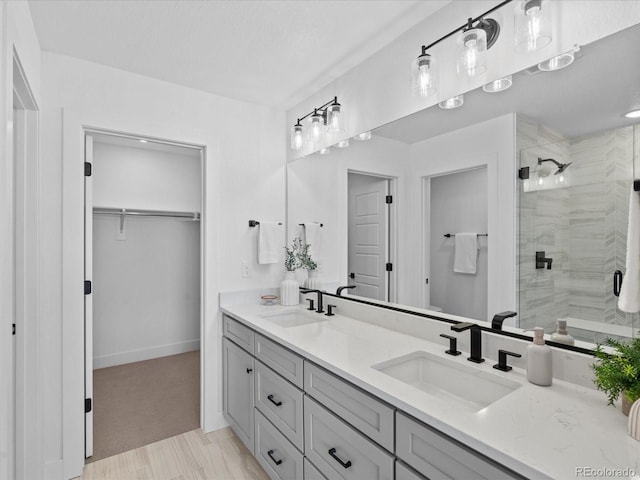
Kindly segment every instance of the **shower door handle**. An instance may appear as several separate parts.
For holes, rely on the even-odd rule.
[[[614,296],[619,297],[623,280],[623,274],[620,270],[616,270],[614,273],[613,278],[613,292]]]

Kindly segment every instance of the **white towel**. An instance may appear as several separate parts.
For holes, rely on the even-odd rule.
[[[636,192],[632,190],[630,195],[626,258],[626,268],[618,301],[618,308],[624,312],[633,313],[640,311],[640,192]]]
[[[321,259],[321,236],[322,229],[319,223],[305,223],[304,226],[305,239],[305,243],[310,245],[308,252],[311,257],[315,262],[319,264]]]
[[[259,225],[258,246],[258,264],[269,264],[278,263],[280,259],[280,254],[283,246],[281,239],[281,226],[276,222],[269,222],[261,221]]]
[[[477,257],[479,248],[478,237],[477,233],[455,233],[455,240],[454,265],[453,270],[458,273],[475,274],[476,272]]]

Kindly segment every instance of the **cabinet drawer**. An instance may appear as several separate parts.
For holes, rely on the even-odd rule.
[[[396,461],[396,475],[395,480],[428,480],[422,476],[417,474],[411,470],[399,461]]]
[[[279,374],[301,389],[303,388],[303,359],[299,356],[276,343],[260,335],[255,335],[255,356],[265,364],[270,367]]]
[[[394,450],[394,410],[366,393],[311,363],[305,361],[304,376],[304,386],[305,392],[313,397],[344,420],[391,452]]]
[[[393,480],[394,458],[388,453],[334,415],[308,396],[304,396],[305,418],[305,451],[308,458],[328,480]]]
[[[326,476],[325,478],[310,461],[305,457],[304,460],[304,480],[326,480]]]
[[[272,480],[299,480],[303,478],[303,455],[256,409],[255,416],[255,456]]]
[[[255,391],[255,406],[302,452],[304,447],[303,424],[303,392],[292,385],[260,362],[256,360]]]
[[[224,337],[228,338],[248,352],[254,355],[254,332],[246,326],[228,316],[224,315],[223,318],[223,333]]]
[[[493,480],[523,478],[471,449],[398,411],[396,417],[396,456],[431,480],[459,479],[468,478]]]

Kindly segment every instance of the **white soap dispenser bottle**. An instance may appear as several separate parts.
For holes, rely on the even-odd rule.
[[[527,378],[530,383],[542,386],[550,386],[552,383],[552,353],[550,347],[545,345],[544,336],[544,329],[537,326],[534,330],[534,337],[533,344],[527,347]]]
[[[569,345],[574,345],[575,341],[573,337],[568,333],[567,328],[567,324],[566,320],[557,320],[557,331],[551,335],[550,340],[554,342]]]

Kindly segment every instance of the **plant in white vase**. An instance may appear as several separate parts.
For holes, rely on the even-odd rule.
[[[310,289],[320,289],[320,282],[317,276],[317,270],[318,266],[317,262],[313,260],[309,252],[311,246],[312,245],[300,242],[298,253],[298,259],[301,267],[307,271],[307,278],[304,283],[304,287]]]

